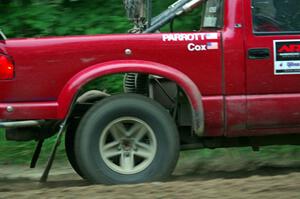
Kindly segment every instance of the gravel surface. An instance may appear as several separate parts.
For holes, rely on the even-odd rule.
[[[183,160],[179,163],[173,176],[166,182],[155,182],[146,184],[113,186],[95,185],[91,185],[79,177],[74,172],[67,163],[56,163],[50,174],[49,181],[43,184],[39,183],[38,180],[42,172],[42,166],[34,170],[30,170],[25,166],[18,166],[0,165],[0,198],[85,198],[101,198],[106,199],[118,198],[122,199],[143,198],[202,198],[206,199],[213,198],[232,199],[237,198],[241,198],[245,199],[250,198],[261,199],[275,198],[300,199],[300,166],[292,164],[257,165],[240,161],[236,162],[234,159],[224,160],[220,160],[206,164],[196,159],[188,160]]]

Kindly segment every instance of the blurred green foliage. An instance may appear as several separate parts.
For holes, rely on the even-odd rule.
[[[0,26],[8,37],[31,37],[69,35],[94,34],[125,33],[132,26],[126,18],[122,0],[115,1],[109,0],[24,0],[0,0],[0,11],[1,15],[0,20]],[[198,29],[200,24],[200,10],[196,10],[187,17],[182,17],[175,22],[175,30],[180,31],[191,31],[194,29]],[[153,1],[153,15],[157,15],[175,1],[173,0],[167,0],[163,1]]]
[[[36,143],[35,141],[25,142],[6,141],[4,132],[0,128],[0,165],[19,164],[25,164],[29,165],[30,163],[31,158],[33,154]],[[54,144],[55,142],[55,137],[52,138],[47,140],[46,140],[42,149],[42,150],[39,162],[40,163],[44,164],[47,160]],[[61,161],[66,159],[65,151],[64,146],[64,141],[59,148],[57,154],[56,158]]]
[[[83,91],[96,90],[104,91],[105,92],[111,94],[115,94],[122,93],[123,91],[123,79],[124,75],[122,74],[114,74],[116,75],[105,76],[94,80],[87,84],[83,89]]]
[[[0,10],[2,16],[0,19],[0,27],[4,30],[8,37],[23,37],[68,35],[91,34],[109,33],[118,32],[124,32],[129,25],[129,23],[126,18],[121,4],[114,3],[116,1],[92,0],[87,1],[80,0],[76,1],[66,0],[16,0],[4,1],[2,0]]]

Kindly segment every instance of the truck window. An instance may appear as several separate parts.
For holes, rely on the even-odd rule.
[[[252,4],[253,26],[253,31],[256,33],[264,33],[268,34],[277,33],[275,34],[282,33],[291,33],[300,32],[300,5],[299,0],[252,0]]]
[[[160,32],[183,32],[198,31],[199,29],[199,19],[201,19],[200,30],[213,29],[219,29],[223,27],[223,8],[224,8],[223,4],[224,0],[206,0],[201,2],[203,3],[197,7],[194,8],[191,12],[185,13],[182,15],[171,20],[171,23],[164,27],[160,29]]]
[[[201,27],[204,28],[219,28],[223,26],[223,0],[207,0],[204,6],[203,19]]]

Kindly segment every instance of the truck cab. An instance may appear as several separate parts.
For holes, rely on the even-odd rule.
[[[296,1],[265,1],[254,0],[241,2],[240,8],[236,8],[244,11],[232,10],[231,12],[239,13],[233,23],[225,25],[228,29],[233,27],[233,32],[227,29],[223,32],[224,44],[224,51],[225,83],[225,92],[227,97],[228,115],[236,115],[231,118],[228,117],[229,134],[236,135],[240,128],[245,128],[251,134],[265,135],[271,133],[297,133],[298,113],[298,90],[296,85],[299,81],[297,62],[298,58],[297,48],[299,36],[299,27],[295,20],[299,19]],[[244,118],[244,127],[240,126],[237,121],[238,109],[239,106],[244,107],[244,117],[239,117],[239,119]],[[237,41],[241,43],[238,44],[242,48],[233,55],[226,51],[230,49],[230,52]],[[283,47],[288,47],[290,51],[285,51]],[[233,56],[241,57],[237,61]],[[233,109],[233,114],[229,112]]]
[[[148,16],[146,21],[144,16],[133,20],[136,26],[130,32],[142,34],[126,34],[19,39],[0,39],[0,71],[11,65],[11,76],[0,79],[0,126],[6,129],[7,137],[12,140],[26,140],[35,139],[39,141],[36,152],[37,157],[43,140],[58,133],[58,141],[65,130],[66,149],[69,160],[78,174],[92,182],[109,184],[136,183],[163,179],[171,174],[177,161],[180,150],[190,149],[230,147],[252,147],[256,150],[261,146],[283,144],[299,145],[300,119],[300,27],[299,3],[295,0],[179,0],[159,15],[153,18]],[[185,13],[198,7],[202,13],[198,29],[184,32],[161,31],[164,25],[171,23]],[[122,94],[105,93],[99,90],[91,90],[87,85],[95,80],[114,74],[124,74]],[[125,0],[126,8],[142,13],[146,1],[140,0]],[[147,1],[149,7],[151,1]]]

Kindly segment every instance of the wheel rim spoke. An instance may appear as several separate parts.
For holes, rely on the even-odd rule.
[[[137,132],[135,136],[135,141],[138,142],[145,136],[148,130],[146,127],[142,126]]]
[[[115,140],[120,141],[124,136],[124,132],[122,128],[122,127],[119,126],[121,125],[113,125],[109,130],[114,138]]]
[[[143,128],[143,125],[139,123],[135,123],[130,129],[128,132],[128,136],[131,137],[133,137],[136,133],[140,131],[141,128]]]
[[[115,156],[120,156],[121,154],[121,152],[120,151],[111,149],[112,150],[110,150],[105,151],[104,155],[105,153],[104,157],[109,159],[110,158],[117,157]]]
[[[137,118],[131,117],[122,117],[111,122],[107,126],[103,131],[100,137],[100,144],[99,149],[104,161],[109,168],[121,174],[134,174],[144,170],[150,165],[154,158],[156,153],[157,148],[157,144],[155,135],[153,131],[149,125],[143,121]]]
[[[137,143],[136,144],[138,150],[135,152],[135,156],[136,155],[140,157],[145,158],[147,159],[150,158],[153,153],[152,147],[151,146],[144,143],[139,142]]]
[[[132,152],[123,152],[121,156],[120,157],[120,167],[125,170],[128,171],[132,170],[133,169],[135,165],[134,164],[134,157]],[[127,153],[129,154],[126,154]]]
[[[113,157],[121,155],[121,151],[119,149],[120,145],[119,141],[115,141],[108,143],[104,145],[102,150],[103,150],[104,153],[106,158],[113,158]]]
[[[114,125],[115,127],[119,132],[122,137],[126,136],[127,135],[127,131],[123,123],[122,122],[118,122],[120,123],[117,123]]]
[[[120,143],[119,141],[113,141],[115,142],[111,142],[103,146],[103,148],[104,152],[115,151],[117,151],[119,147]]]

